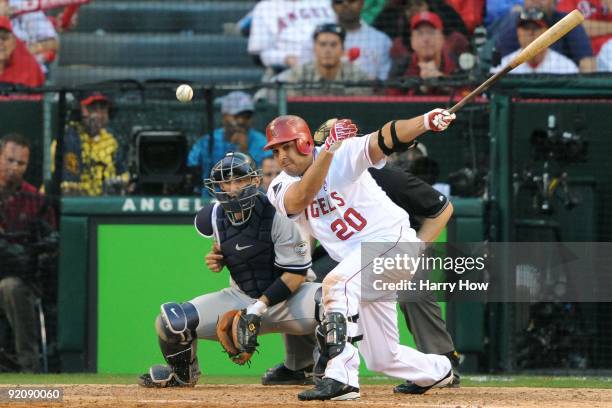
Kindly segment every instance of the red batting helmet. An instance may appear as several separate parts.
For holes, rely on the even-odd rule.
[[[275,145],[295,140],[296,147],[299,153],[306,155],[311,154],[314,146],[314,142],[309,128],[306,122],[300,117],[292,115],[288,115],[278,117],[268,124],[266,131],[267,143],[264,147],[264,150],[271,150]]]

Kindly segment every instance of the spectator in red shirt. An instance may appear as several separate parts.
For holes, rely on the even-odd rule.
[[[0,313],[6,316],[14,335],[15,350],[17,354],[17,364],[22,371],[35,372],[40,370],[39,337],[34,303],[36,294],[40,289],[37,280],[36,258],[31,255],[29,243],[39,243],[42,238],[51,235],[55,225],[55,218],[43,196],[36,192],[36,188],[22,179],[29,163],[30,149],[28,141],[19,135],[11,134],[0,139]]]
[[[584,16],[585,20],[582,24],[590,38],[594,54],[597,55],[604,44],[608,40],[612,38],[612,0],[560,0],[557,5],[557,10],[564,13],[569,13],[577,8]]]
[[[4,82],[11,83],[33,87],[37,87],[43,85],[45,78],[37,61],[30,53],[24,43],[17,39],[13,33],[12,25],[7,17],[0,16],[0,82]]]
[[[411,38],[411,46],[413,53],[405,70],[402,77],[418,77],[424,80],[448,76],[457,70],[457,65],[450,53],[444,49],[444,38],[442,21],[438,15],[428,11],[415,14],[411,19],[410,24],[412,33]],[[437,88],[433,88],[427,85],[421,85],[419,89],[410,93],[425,94],[431,94],[448,93],[445,89]]]
[[[443,31],[445,38],[445,49],[449,52],[456,55],[469,51],[470,44],[467,38],[468,31],[461,17],[452,6],[448,5],[442,0],[398,0],[390,3],[376,19],[374,26],[389,35],[393,41],[391,56],[393,60],[400,61],[409,56],[410,38],[411,33],[410,26],[410,20],[416,14],[426,11],[433,12],[439,16],[443,24]],[[392,76],[398,73],[392,71]]]

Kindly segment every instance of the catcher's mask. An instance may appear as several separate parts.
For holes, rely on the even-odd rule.
[[[248,221],[251,215],[251,211],[255,204],[256,197],[259,193],[258,186],[258,181],[261,177],[260,171],[255,168],[255,164],[252,158],[246,154],[238,152],[231,152],[213,166],[210,174],[210,178],[204,180],[204,184],[210,195],[216,198],[225,211],[228,218],[233,225],[241,225]],[[243,182],[244,184],[240,188],[229,190],[231,182]]]

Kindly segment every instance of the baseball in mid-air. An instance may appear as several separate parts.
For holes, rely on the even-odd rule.
[[[177,88],[176,93],[176,98],[181,102],[185,103],[191,101],[191,100],[193,96],[193,91],[192,87],[186,84],[182,84]]]

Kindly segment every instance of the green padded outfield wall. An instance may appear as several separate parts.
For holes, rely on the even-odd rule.
[[[97,371],[101,373],[140,373],[151,365],[163,362],[157,343],[154,320],[159,311],[159,304],[168,301],[185,301],[202,294],[228,287],[229,276],[226,270],[218,274],[210,272],[204,264],[204,256],[210,248],[211,241],[198,235],[192,225],[145,225],[99,224],[97,235],[98,306],[97,311]],[[203,375],[260,375],[268,368],[283,360],[284,346],[280,335],[273,334],[260,337],[261,346],[250,368],[238,366],[230,362],[217,342],[203,340],[199,342],[198,354]],[[400,313],[401,340],[403,344],[414,345]],[[362,373],[367,373],[362,364]]]

